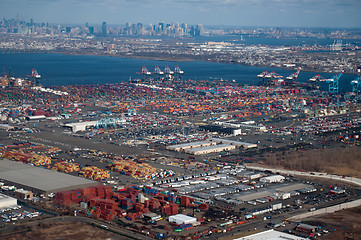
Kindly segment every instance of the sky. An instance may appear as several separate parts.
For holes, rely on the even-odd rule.
[[[30,22],[31,17],[36,22],[61,23],[68,24],[83,24],[87,22],[91,24],[100,24],[104,21],[110,24],[140,23],[147,24],[156,24],[160,22],[171,23],[179,23],[211,25],[258,26],[299,27],[323,27],[336,28],[361,27],[361,0],[156,0],[31,0],[0,0],[0,17],[8,19],[16,17],[18,13],[20,18]]]

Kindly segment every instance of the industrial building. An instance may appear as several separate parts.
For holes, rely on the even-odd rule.
[[[15,206],[17,205],[17,199],[0,193],[0,209],[3,209]]]
[[[270,186],[265,188],[260,191],[256,190],[241,192],[233,195],[229,195],[229,197],[239,201],[244,201],[244,202],[256,200],[258,202],[262,202],[262,199],[266,198],[268,202],[270,198],[271,199],[286,199],[296,195],[291,192],[304,193],[308,192],[307,189],[309,189],[313,188],[312,186],[305,184],[301,183],[297,183],[295,184],[281,184],[274,186]]]
[[[61,191],[77,189],[86,187],[99,185],[98,182],[78,177],[63,173],[57,172],[50,170],[32,166],[24,163],[12,161],[5,159],[0,159],[0,177],[4,182],[8,182],[22,188],[28,189],[34,192],[45,193],[55,193]]]
[[[199,126],[200,129],[206,131],[222,133],[226,134],[230,134],[236,136],[241,134],[242,132],[240,128],[226,127],[224,127],[216,125],[207,125],[203,126]]]
[[[271,176],[263,177],[258,180],[265,183],[269,183],[282,182],[285,180],[285,177],[280,175],[273,175]]]
[[[63,126],[71,128],[73,133],[75,133],[79,131],[84,131],[88,128],[90,127],[94,127],[96,126],[98,121],[89,121],[85,122],[73,123],[68,123]]]
[[[293,240],[306,240],[306,238],[301,237],[293,235],[283,232],[277,231],[273,229],[270,230],[266,231],[265,231],[247,236],[239,238],[233,239],[236,240],[262,240],[266,239],[279,240],[286,240],[284,239]]]
[[[204,141],[196,141],[198,142],[193,142],[181,144],[174,145],[168,146],[167,145],[166,149],[174,151],[182,151],[188,149],[204,147],[215,145],[216,145],[216,142]]]
[[[317,226],[307,225],[309,224],[304,224],[300,223],[302,224],[298,224],[296,228],[296,230],[309,233],[314,232],[317,230]]]
[[[33,197],[33,195],[32,191],[22,189],[19,189],[15,190],[15,195],[17,198],[24,199],[29,199]]]
[[[237,177],[239,177],[246,178],[252,180],[260,178],[263,176],[262,173],[258,173],[258,172],[256,173],[252,171],[241,171],[243,172],[239,172],[237,173]]]
[[[214,123],[220,126],[235,128],[245,128],[254,129],[259,131],[263,131],[266,130],[266,127],[261,125],[256,125],[254,121],[247,121],[239,123],[232,122],[228,121],[229,122],[216,121]]]
[[[195,148],[186,149],[185,152],[190,154],[197,155],[212,153],[233,150],[236,148],[234,145],[224,144],[219,144],[217,145],[213,145],[205,147]]]
[[[179,152],[183,151],[190,154],[197,155],[212,153],[226,151],[233,150],[236,148],[245,148],[243,149],[253,148],[257,147],[257,144],[242,142],[229,140],[227,139],[213,138],[208,141],[200,141],[175,145],[167,146],[166,149]]]
[[[191,217],[183,214],[177,214],[175,215],[169,216],[169,222],[171,222],[175,223],[179,225],[184,224],[195,224],[197,223],[197,219],[195,217]]]
[[[217,125],[225,127],[234,128],[240,128],[241,125],[238,123],[229,122],[215,121],[214,124]]]
[[[142,216],[145,220],[153,221],[157,221],[162,219],[161,215],[159,215],[155,213],[151,212],[146,212],[148,213],[143,213]]]
[[[13,128],[15,127],[8,124],[0,124],[0,129],[3,130],[7,131],[15,129]]]
[[[211,141],[214,142],[212,141],[219,143],[233,145],[237,147],[240,147],[246,149],[252,148],[256,148],[257,146],[257,144],[243,142],[230,140],[226,139],[216,138],[212,138]]]
[[[30,121],[41,120],[46,119],[46,116],[44,115],[38,115],[36,116],[28,116],[27,115],[26,120]]]

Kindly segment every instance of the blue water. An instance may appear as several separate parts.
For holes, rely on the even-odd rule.
[[[185,73],[184,78],[197,80],[202,79],[214,79],[235,80],[241,84],[257,85],[258,81],[256,75],[264,71],[273,71],[286,77],[294,72],[289,70],[273,68],[249,66],[229,64],[196,61],[190,62],[182,62],[162,61],[112,57],[100,56],[94,56],[51,54],[0,54],[0,67],[5,68],[6,72],[11,71],[11,74],[16,77],[25,77],[30,74],[32,69],[36,68],[38,72],[42,77],[41,83],[45,86],[82,84],[93,84],[116,83],[128,80],[130,78],[142,78],[135,72],[140,72],[142,66],[146,66],[149,71],[154,71],[154,67],[158,66],[163,70],[165,66],[169,66],[172,70],[177,64]],[[351,91],[350,81],[356,78],[356,75],[344,74],[340,80],[340,92]],[[297,81],[304,82],[319,73],[315,72],[305,72],[301,71]],[[334,75],[330,73],[321,73],[322,77],[329,78]],[[327,89],[325,84],[322,89]]]

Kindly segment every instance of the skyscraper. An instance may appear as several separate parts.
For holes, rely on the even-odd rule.
[[[107,24],[108,23],[104,22],[102,24],[102,34],[103,36],[107,36]]]
[[[89,32],[89,35],[93,35],[94,33],[94,27],[93,26],[89,26],[88,28]]]
[[[201,24],[197,24],[195,31],[195,36],[199,36],[203,35],[204,31],[203,25]]]

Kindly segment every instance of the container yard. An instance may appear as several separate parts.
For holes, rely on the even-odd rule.
[[[83,167],[80,172],[79,175],[89,179],[96,180],[98,181],[106,179],[110,177],[110,172],[99,168],[94,166],[91,166],[87,167]]]
[[[173,238],[186,239],[202,237],[218,238],[254,227],[262,229],[273,219],[283,221],[289,217],[357,198],[359,191],[349,185],[337,186],[331,178],[319,182],[311,178],[248,169],[244,164],[272,162],[281,165],[286,161],[292,167],[288,151],[301,156],[312,149],[343,148],[357,149],[359,143],[360,103],[356,95],[344,93],[333,93],[310,89],[306,85],[248,86],[224,81],[190,80],[179,80],[168,81],[149,79],[137,84],[130,82],[111,84],[68,86],[54,86],[52,90],[27,88],[5,87],[1,93],[0,120],[1,145],[0,178],[6,185],[2,190],[10,194],[17,188],[34,191],[35,196],[25,201],[38,202],[55,213],[79,216],[104,225],[137,233],[150,238]],[[297,164],[310,165],[299,159]]]

